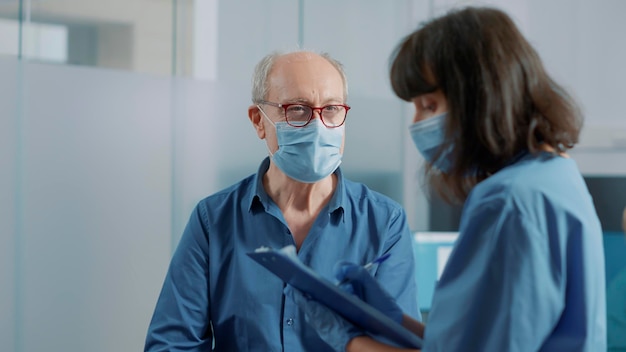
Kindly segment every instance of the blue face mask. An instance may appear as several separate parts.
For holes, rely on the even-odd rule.
[[[342,155],[340,151],[343,140],[344,126],[333,128],[327,128],[319,118],[311,120],[309,124],[304,127],[298,128],[289,125],[285,122],[272,122],[263,111],[259,108],[264,117],[275,126],[279,149],[273,154],[269,152],[273,162],[281,171],[294,180],[305,183],[313,183],[319,181],[333,173],[341,163]]]
[[[419,121],[413,124],[408,128],[415,145],[426,161],[442,172],[448,172],[453,164],[450,158],[450,153],[453,148],[453,144],[445,142],[445,122],[447,117],[447,113],[443,113],[436,116]],[[434,159],[437,153],[444,144],[450,144],[435,161]]]

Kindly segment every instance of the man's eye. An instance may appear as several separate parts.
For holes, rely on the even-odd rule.
[[[288,108],[289,113],[290,112],[294,112],[295,113],[302,112],[306,110],[306,107],[302,105],[293,105]]]
[[[324,106],[324,110],[330,112],[335,112],[339,110],[340,108],[339,106],[335,105],[330,105],[325,107]]]

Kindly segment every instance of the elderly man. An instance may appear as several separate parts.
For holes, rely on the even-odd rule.
[[[344,177],[339,167],[343,153],[345,122],[348,110],[346,77],[341,64],[328,56],[307,51],[298,51],[284,54],[274,53],[263,58],[257,65],[253,77],[252,104],[248,109],[248,116],[259,138],[265,140],[269,155],[261,164],[257,173],[199,202],[191,217],[171,262],[149,329],[145,349],[150,351],[209,350],[228,351],[325,351],[333,350],[305,321],[303,312],[290,300],[285,300],[282,281],[246,255],[261,246],[280,248],[290,244],[295,245],[300,260],[324,277],[332,278],[335,264],[343,260],[359,263],[366,263],[383,254],[390,253],[389,259],[375,267],[374,275],[407,313],[419,317],[411,237],[403,209],[394,201]]]

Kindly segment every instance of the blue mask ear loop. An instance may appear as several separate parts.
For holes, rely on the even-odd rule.
[[[276,131],[276,126],[274,122],[266,115],[262,108],[258,105],[256,105],[259,110],[264,117],[270,122],[275,129]],[[273,158],[274,155],[269,148],[269,147],[266,142],[266,147],[268,151],[270,158]]]

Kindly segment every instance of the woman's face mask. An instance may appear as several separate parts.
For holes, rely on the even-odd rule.
[[[272,122],[263,110],[259,107],[262,114],[276,129],[278,149],[274,154],[270,153],[273,162],[281,171],[294,180],[305,183],[314,183],[320,181],[334,172],[340,164],[342,156],[341,149],[344,133],[344,126],[333,128],[327,128],[319,118],[311,120],[309,124],[299,128],[291,126],[284,122]]]
[[[443,172],[449,172],[452,165],[450,158],[450,153],[454,146],[445,140],[445,124],[448,114],[445,112],[433,117],[418,121],[409,126],[409,131],[415,145],[426,161],[436,168]],[[438,150],[446,143],[448,146],[435,161]]]

